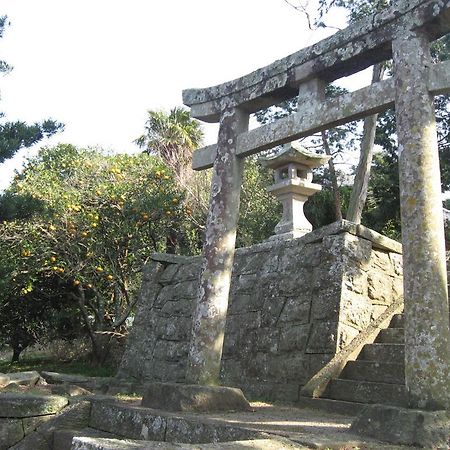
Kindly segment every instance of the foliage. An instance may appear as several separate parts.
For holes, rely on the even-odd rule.
[[[203,132],[198,121],[190,117],[190,113],[186,108],[176,107],[171,110],[169,114],[163,111],[148,110],[148,118],[145,127],[145,133],[135,141],[138,146],[145,149],[148,154],[158,155],[178,174],[181,168],[190,164],[192,153],[201,143],[203,138]]]
[[[190,221],[191,210],[184,205],[184,195],[178,188],[170,171],[159,158],[143,154],[135,156],[121,155],[106,157],[97,151],[78,149],[69,145],[60,145],[54,148],[43,149],[36,158],[30,160],[23,173],[17,176],[0,203],[0,212],[2,216],[0,250],[5,256],[2,261],[2,284],[0,290],[1,320],[9,321],[13,314],[8,302],[12,300],[26,304],[23,313],[31,312],[31,326],[36,326],[36,334],[43,334],[40,323],[33,314],[37,299],[47,298],[51,305],[69,301],[72,307],[71,311],[89,332],[97,359],[105,358],[112,333],[121,333],[135,303],[139,272],[151,253],[166,250],[166,236],[174,230],[186,237],[179,241],[186,245],[178,251],[190,252],[190,240],[196,241],[195,230]],[[34,200],[37,209],[26,211],[25,217],[11,215],[23,211],[22,201],[26,204]]]
[[[103,365],[100,367],[93,367],[87,360],[63,361],[45,356],[27,356],[19,361],[12,363],[4,361],[0,361],[0,372],[5,373],[10,373],[37,370],[35,371],[51,371],[60,373],[73,374],[95,377],[103,377],[114,376],[115,372],[115,368],[108,365]]]
[[[0,125],[0,163],[1,163],[10,158],[21,148],[28,148],[42,140],[43,138],[47,138],[64,129],[64,125],[53,120],[49,119],[41,123],[35,123],[32,125],[28,125],[24,122],[20,121],[10,122],[6,122]]]
[[[45,138],[65,129],[63,124],[51,119],[47,119],[41,123],[36,122],[32,125],[28,125],[22,121],[8,122],[0,123],[0,163],[10,158],[20,149],[25,147],[29,147]],[[6,27],[9,23],[6,16],[0,16],[0,39],[2,38]],[[13,68],[6,62],[0,59],[0,73],[9,73]],[[5,116],[0,111],[0,117]]]
[[[272,195],[267,192],[267,186],[273,184],[272,171],[262,167],[256,157],[248,157],[245,162],[244,179],[241,194],[241,205],[238,225],[237,242],[237,247],[241,247],[248,246],[266,239],[273,234],[275,226],[281,217],[281,205]]]

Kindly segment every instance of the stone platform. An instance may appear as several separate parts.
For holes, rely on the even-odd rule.
[[[241,448],[266,448],[251,446],[253,442],[270,439],[285,439],[293,448],[306,449],[310,448],[323,449],[343,449],[400,450],[408,447],[383,443],[375,439],[363,437],[351,432],[350,427],[355,416],[334,414],[309,408],[299,408],[294,405],[275,405],[258,402],[251,403],[252,411],[227,413],[222,412],[208,413],[179,412],[173,413],[141,407],[140,400],[126,402],[102,400],[93,401],[89,427],[116,434],[118,440],[106,441],[91,439],[91,441],[81,441],[72,449],[102,449],[107,450],[119,448],[141,449],[172,448],[161,446],[163,441],[167,444],[178,443],[173,448],[198,449],[233,448],[232,444],[245,440],[249,446]],[[226,442],[231,446],[217,446]],[[123,441],[123,447],[117,446]]]

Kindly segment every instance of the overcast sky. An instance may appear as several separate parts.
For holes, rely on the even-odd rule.
[[[66,130],[52,139],[50,143],[65,142],[81,146],[98,146],[117,152],[129,152],[138,150],[132,141],[142,133],[148,109],[168,109],[182,104],[181,91],[186,88],[209,86],[241,76],[309,45],[328,35],[331,31],[310,31],[303,16],[281,0],[25,0],[2,0],[0,14],[7,14],[11,22],[0,44],[0,57],[15,68],[11,73],[0,78],[0,110],[6,113],[8,120],[38,121],[50,117],[66,124]],[[0,189],[6,186],[14,169],[29,151],[21,151],[19,156],[0,167]],[[207,144],[215,141],[216,127],[211,125],[206,128]]]

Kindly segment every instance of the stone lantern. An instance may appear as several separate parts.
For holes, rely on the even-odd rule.
[[[312,231],[312,225],[305,217],[303,209],[304,204],[310,196],[322,189],[321,185],[312,183],[313,174],[312,169],[323,165],[329,160],[330,156],[316,154],[305,149],[297,142],[293,142],[283,146],[282,150],[275,155],[267,158],[261,159],[264,165],[274,170],[274,178],[275,182],[272,186],[268,187],[268,191],[272,193],[283,205],[283,214],[281,219],[275,228],[275,235],[269,239],[277,238],[288,239],[302,236]]]

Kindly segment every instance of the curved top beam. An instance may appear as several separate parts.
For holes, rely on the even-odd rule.
[[[321,41],[242,77],[212,87],[200,89],[188,89],[183,91],[183,103],[191,108],[191,116],[209,122],[217,122],[220,118],[220,114],[224,109],[237,107],[251,113],[270,106],[297,95],[299,85],[303,82],[317,77],[330,82],[342,77],[350,75],[391,57],[391,41],[407,30],[420,28],[429,33],[431,38],[435,39],[450,31],[450,0],[402,0],[377,14],[365,18]]]

